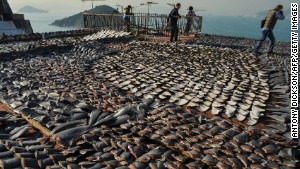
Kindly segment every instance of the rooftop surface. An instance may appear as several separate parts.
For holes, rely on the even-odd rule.
[[[168,43],[168,38],[147,37],[143,40],[139,40],[125,32],[117,32],[108,30],[85,36],[56,38],[23,42],[12,42],[0,45],[1,56],[0,89],[0,100],[5,106],[1,106],[0,125],[0,167],[7,168],[21,167],[46,168],[205,168],[209,166],[213,168],[273,168],[284,167],[297,168],[297,159],[299,159],[299,140],[290,138],[289,95],[290,68],[289,59],[289,44],[279,42],[274,54],[255,56],[248,52],[256,41],[252,39],[208,35],[190,36],[181,36],[178,44]],[[12,110],[16,113],[12,116],[8,114]]]

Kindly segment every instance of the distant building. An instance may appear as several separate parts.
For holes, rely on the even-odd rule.
[[[0,0],[0,36],[5,35],[9,35],[28,34],[33,33],[33,31],[29,20],[25,20],[23,14],[14,14],[11,9],[9,4],[8,4],[7,0]]]

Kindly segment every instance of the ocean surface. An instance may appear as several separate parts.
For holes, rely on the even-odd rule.
[[[251,38],[258,39],[261,37],[261,30],[260,25],[262,18],[260,17],[230,16],[203,16],[202,28],[202,32],[205,33],[212,34],[216,34],[230,36],[234,36]],[[291,21],[290,18],[285,18],[285,20],[278,20],[273,32],[277,41],[284,41],[291,42],[290,38],[291,30],[290,26]]]
[[[248,17],[242,16],[244,17],[236,16],[213,16],[209,15],[207,16],[203,16],[203,22],[202,31],[203,33],[223,35],[230,36],[234,36],[252,38],[259,39],[261,35],[261,30],[260,25],[261,17]],[[61,19],[73,15],[72,13],[59,13],[51,12],[49,13],[38,14],[28,13],[25,14],[25,18],[30,20],[33,28],[34,32],[42,32],[63,31],[77,29],[70,27],[64,28],[50,25],[54,20]],[[277,41],[285,41],[290,42],[290,18],[286,18],[284,21],[278,20],[277,24],[274,30],[274,33]]]
[[[72,13],[60,13],[50,12],[48,13],[43,13],[39,14],[35,13],[25,13],[25,19],[26,19],[30,20],[33,31],[37,33],[49,32],[62,31],[73,30],[77,28],[69,27],[59,27],[51,25],[50,24],[54,22],[56,20],[60,19],[73,15]]]

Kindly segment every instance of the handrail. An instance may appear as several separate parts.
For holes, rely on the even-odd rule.
[[[84,23],[84,28],[95,29],[102,29],[123,30],[127,30],[129,25],[131,31],[137,34],[152,33],[163,35],[167,35],[169,32],[167,24],[168,15],[162,14],[154,14],[140,13],[136,13],[132,15],[127,15],[120,13],[103,13],[99,14],[87,13],[83,13]],[[202,29],[202,16],[192,16],[192,23],[190,33],[200,33]],[[186,25],[186,17],[183,17],[178,20],[179,33],[184,33]],[[124,21],[126,17],[127,21]]]

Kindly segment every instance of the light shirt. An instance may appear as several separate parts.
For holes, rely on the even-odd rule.
[[[285,16],[279,12],[276,12],[275,17],[277,19],[284,20],[285,18]]]
[[[196,16],[195,12],[193,11],[190,12],[189,9],[186,14],[186,16]]]

